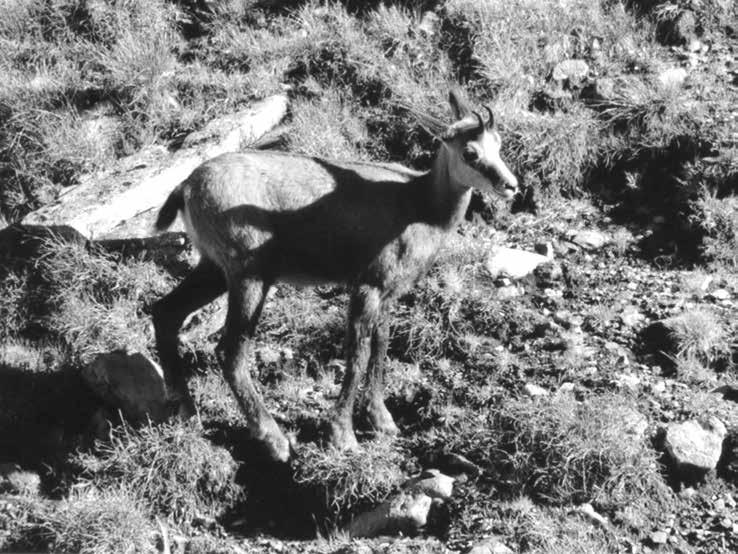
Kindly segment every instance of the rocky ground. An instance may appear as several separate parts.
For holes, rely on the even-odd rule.
[[[0,64],[10,77],[0,88],[0,209],[11,224],[0,233],[0,551],[352,553],[461,552],[476,554],[516,552],[732,552],[738,550],[738,216],[735,54],[738,50],[732,2],[481,3],[456,0],[357,7],[351,2],[231,3],[217,10],[208,2],[153,2],[101,3],[19,4],[0,26],[5,45]],[[324,447],[322,430],[345,370],[342,347],[347,295],[343,287],[276,288],[268,298],[256,339],[254,371],[271,412],[293,441],[296,455],[286,467],[265,463],[249,436],[213,353],[223,319],[223,299],[194,315],[184,326],[182,350],[199,416],[193,421],[170,420],[166,388],[152,352],[151,308],[197,261],[189,242],[178,232],[153,238],[150,225],[167,190],[205,158],[248,145],[355,159],[392,160],[427,168],[434,142],[409,109],[439,114],[449,82],[460,82],[477,101],[493,103],[504,138],[503,155],[529,191],[511,210],[479,195],[428,277],[392,309],[388,406],[403,432],[391,440],[361,429],[359,452],[339,454]]]

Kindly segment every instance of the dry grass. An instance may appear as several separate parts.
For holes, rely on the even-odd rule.
[[[44,247],[40,268],[48,290],[47,302],[52,306],[45,325],[56,335],[60,336],[72,349],[77,359],[84,363],[90,361],[96,354],[117,349],[137,349],[143,352],[150,345],[152,338],[146,322],[148,318],[143,309],[171,288],[169,278],[151,262],[131,261],[124,263],[101,251],[88,250],[84,245],[51,240]]]
[[[637,420],[634,406],[622,397],[605,395],[579,402],[566,394],[535,400],[525,399],[507,401],[491,407],[488,415],[463,418],[445,429],[432,432],[421,441],[430,441],[447,451],[463,454],[494,476],[502,494],[525,494],[536,500],[556,505],[589,501],[610,508],[627,505],[637,500],[644,494],[661,494],[663,486],[656,464],[656,456],[644,439],[631,430]]]
[[[154,529],[147,513],[132,495],[125,488],[102,490],[90,487],[71,492],[65,499],[57,501],[32,498],[9,497],[0,504],[0,549],[4,552],[55,552],[66,554],[156,553]]]
[[[136,431],[124,425],[113,430],[109,441],[99,442],[93,453],[78,455],[77,462],[86,478],[98,488],[108,490],[124,486],[152,512],[186,527],[195,516],[217,516],[241,499],[242,491],[234,481],[238,465],[224,448],[214,446],[202,436],[194,424],[171,423],[158,426],[146,426]]]
[[[92,488],[78,493],[72,493],[69,498],[63,500],[45,515],[39,525],[48,539],[50,550],[55,552],[87,554],[142,553],[156,552],[153,526],[134,496],[122,489],[109,488],[103,491]]]
[[[317,519],[325,518],[330,524],[344,521],[359,510],[380,502],[387,498],[389,494],[398,488],[405,476],[400,468],[404,456],[391,439],[384,438],[362,443],[357,451],[338,452],[332,449],[325,450],[315,445],[305,445],[299,450],[294,469],[294,476],[296,483],[314,498]]]

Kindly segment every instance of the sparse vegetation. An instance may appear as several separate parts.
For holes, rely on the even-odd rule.
[[[413,115],[422,112],[445,121],[448,87],[461,84],[476,105],[491,104],[503,139],[503,155],[538,206],[538,214],[509,215],[485,198],[484,224],[476,217],[451,239],[428,277],[400,300],[392,313],[387,405],[403,431],[395,440],[366,438],[357,453],[333,453],[316,442],[341,380],[347,291],[337,287],[300,290],[281,284],[269,298],[256,336],[257,348],[289,353],[289,361],[255,363],[269,409],[296,442],[297,456],[276,493],[256,453],[241,443],[244,418],[222,377],[213,351],[218,333],[185,343],[187,371],[201,424],[176,422],[137,428],[116,424],[105,441],[99,434],[100,403],[82,384],[78,371],[99,353],[119,349],[152,353],[151,305],[179,279],[147,257],[128,257],[50,233],[0,241],[0,462],[20,463],[43,476],[40,497],[0,494],[0,551],[39,550],[88,553],[161,551],[163,536],[157,520],[185,541],[184,552],[270,549],[251,535],[296,533],[279,503],[288,498],[328,540],[277,543],[274,550],[332,552],[348,541],[341,525],[387,498],[418,468],[444,467],[444,455],[464,455],[482,470],[457,481],[445,522],[430,522],[423,537],[396,547],[416,551],[464,551],[479,538],[494,535],[521,552],[601,552],[652,547],[650,533],[664,529],[674,550],[736,551],[735,510],[736,480],[731,479],[738,421],[731,403],[738,359],[734,311],[738,290],[738,196],[735,123],[737,3],[718,0],[487,1],[460,0],[363,2],[310,0],[285,2],[11,0],[3,5],[0,36],[0,222],[13,223],[115,161],[153,145],[176,151],[186,135],[214,118],[271,94],[285,91],[291,102],[279,148],[330,158],[404,163],[419,169],[429,168],[436,138]],[[673,493],[657,452],[661,425],[707,415],[717,416],[730,431],[719,470],[695,496]],[[551,242],[563,275],[555,280],[532,277],[513,284],[524,295],[501,298],[503,279],[492,279],[484,266],[492,246],[503,244],[530,250],[538,242]],[[568,231],[599,228],[613,239],[614,246],[587,252],[572,243]],[[664,319],[671,322],[668,348],[649,349],[642,329]],[[604,528],[578,510],[587,501],[607,520]],[[583,75],[563,78],[560,63],[575,60]],[[523,392],[530,383],[540,386],[534,398]]]
[[[592,502],[612,509],[626,505],[641,498],[643,494],[653,495],[662,486],[654,455],[642,436],[644,420],[631,404],[625,403],[623,398],[604,395],[579,402],[569,395],[558,395],[550,398],[513,400],[491,406],[488,413],[451,422],[425,439],[445,450],[463,454],[495,477],[495,484],[503,495],[525,494],[533,499],[556,505],[570,503]],[[425,450],[428,445],[423,443],[420,449]]]

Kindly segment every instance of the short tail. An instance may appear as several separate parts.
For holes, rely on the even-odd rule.
[[[156,231],[163,231],[170,227],[176,218],[179,211],[183,210],[184,206],[183,188],[184,182],[178,185],[170,194],[159,212],[155,225]]]

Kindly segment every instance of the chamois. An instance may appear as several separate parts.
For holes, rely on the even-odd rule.
[[[251,343],[268,291],[277,281],[298,284],[345,283],[350,289],[346,343],[346,374],[329,426],[329,440],[337,449],[356,448],[352,414],[359,386],[366,372],[363,409],[375,432],[392,434],[399,432],[384,402],[385,361],[389,334],[388,307],[393,299],[410,289],[427,272],[445,238],[454,231],[466,213],[473,187],[511,199],[518,190],[518,181],[500,157],[501,141],[489,106],[487,120],[478,112],[473,112],[459,92],[452,89],[449,100],[456,121],[447,127],[429,116],[418,116],[442,140],[431,169],[421,173],[398,165],[360,162],[342,162],[273,151],[250,151],[220,155],[202,164],[170,194],[159,214],[156,227],[164,231],[180,212],[189,236],[202,257],[197,267],[169,294],[154,305],[153,318],[159,357],[173,391],[187,409],[193,409],[178,355],[178,333],[187,315],[228,292],[228,308],[224,333],[217,348],[224,375],[245,414],[251,436],[261,442],[275,461],[287,461],[291,454],[289,442],[267,410],[251,376]]]

